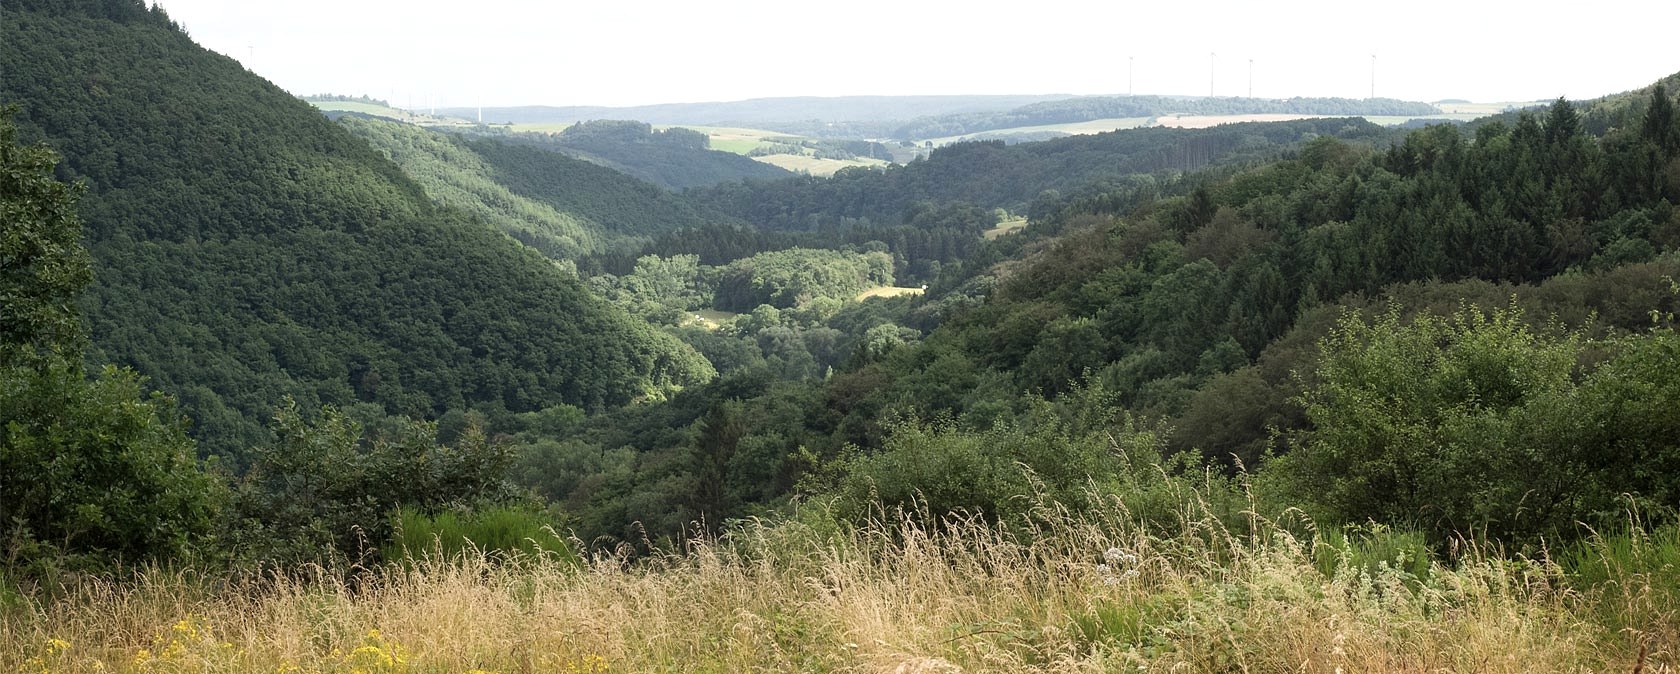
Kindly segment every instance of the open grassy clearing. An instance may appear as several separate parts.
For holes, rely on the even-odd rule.
[[[697,325],[708,330],[716,330],[726,323],[732,322],[740,314],[712,309],[700,309],[689,314],[683,321],[683,325]]]
[[[773,140],[779,140],[796,144],[803,138],[780,132],[759,129],[684,125],[681,127],[707,134],[711,149],[745,155]],[[659,126],[660,130],[671,126]]]
[[[1023,217],[1019,217],[1000,222],[997,226],[987,230],[981,234],[987,240],[994,240],[1002,236],[1019,231],[1027,226],[1027,219]]]
[[[220,578],[153,569],[120,581],[72,580],[54,596],[0,602],[0,672],[572,673],[803,671],[866,672],[1433,672],[1674,671],[1679,605],[1672,565],[1680,553],[1673,531],[1600,540],[1561,554],[1567,561],[1503,556],[1466,544],[1452,562],[1416,559],[1408,534],[1383,529],[1315,534],[1311,523],[1277,524],[1257,519],[1251,533],[1233,533],[1185,494],[1170,534],[1142,525],[1120,504],[1075,515],[1048,503],[1035,531],[1014,533],[978,519],[948,518],[931,527],[895,515],[851,525],[813,504],[781,523],[746,522],[722,538],[691,540],[679,550],[633,560],[611,553],[505,557],[469,552],[346,575],[342,570]]]
[[[861,166],[886,166],[889,162],[878,159],[859,158],[850,160],[822,159],[810,156],[802,155],[779,154],[753,157],[756,160],[796,172],[803,172],[818,176],[830,176],[842,169]]]
[[[883,297],[918,296],[925,292],[925,288],[919,287],[900,287],[882,286],[863,291],[856,296],[854,300],[861,301],[872,298]]]

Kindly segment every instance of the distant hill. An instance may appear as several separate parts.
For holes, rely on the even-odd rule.
[[[1442,114],[1442,110],[1430,104],[1387,99],[1303,98],[1277,99],[1226,97],[1117,96],[1113,97],[1086,97],[1035,103],[1006,111],[959,113],[918,118],[892,130],[890,138],[912,140],[957,136],[1001,129],[1072,123],[1104,119],[1152,117],[1170,114],[1208,115],[1263,114],[1414,116]]]
[[[558,133],[511,133],[492,127],[477,127],[467,130],[516,145],[556,152],[607,167],[668,189],[678,190],[746,179],[770,179],[792,176],[791,172],[738,154],[709,150],[706,134],[680,128],[654,130],[649,123],[638,121],[599,120],[574,125]]]
[[[429,416],[475,404],[527,411],[565,404],[597,409],[613,406],[708,378],[712,369],[691,349],[599,300],[549,261],[457,210],[437,207],[396,165],[295,97],[195,43],[159,9],[138,0],[24,0],[9,4],[0,20],[1,100],[21,106],[18,121],[25,141],[44,140],[64,155],[58,177],[86,184],[81,211],[97,277],[83,304],[92,343],[88,361],[131,364],[181,401],[204,451],[233,455],[271,440],[262,425],[287,395],[307,406],[326,403],[383,413]]]
[[[1286,122],[1230,124],[1207,129],[1145,128],[1008,145],[1004,141],[962,142],[936,149],[927,159],[883,169],[848,169],[827,178],[797,178],[779,181],[725,184],[691,193],[701,203],[765,228],[795,230],[827,228],[846,221],[866,220],[878,226],[906,223],[922,201],[937,206],[963,204],[1025,212],[1045,190],[1072,191],[1099,181],[1142,174],[1189,171],[1220,163],[1271,158],[1305,140],[1326,135],[1374,145],[1398,134],[1360,119],[1338,118]]]
[[[780,97],[726,102],[678,103],[623,107],[581,106],[562,107],[532,106],[483,108],[486,123],[565,123],[602,119],[630,119],[664,125],[747,126],[776,129],[775,124],[819,120],[823,122],[890,122],[925,116],[1007,110],[1034,103],[1071,98],[1065,94],[1041,95]],[[476,119],[478,108],[444,108],[440,114]]]
[[[677,195],[613,169],[553,152],[493,139],[462,136],[392,121],[346,116],[339,123],[397,163],[437,201],[476,214],[514,237],[553,258],[570,258],[637,247],[656,234],[730,219],[719,214],[705,214]]]

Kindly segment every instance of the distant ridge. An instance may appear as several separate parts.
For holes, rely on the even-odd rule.
[[[483,108],[485,123],[564,123],[600,119],[638,120],[655,124],[746,125],[815,120],[830,122],[881,122],[905,120],[923,116],[1006,110],[1030,104],[1076,98],[1068,93],[1039,95],[863,96],[762,98],[724,102],[676,103],[621,107],[601,106],[528,106]],[[475,119],[479,108],[440,108],[439,114]]]

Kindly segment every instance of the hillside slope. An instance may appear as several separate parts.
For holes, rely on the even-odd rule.
[[[558,133],[497,133],[492,136],[510,143],[556,152],[607,167],[668,189],[679,190],[745,179],[774,179],[792,175],[789,171],[733,153],[709,150],[707,136],[698,132],[681,128],[655,130],[645,122],[617,120],[598,120],[574,125]]]
[[[386,413],[429,415],[476,402],[530,410],[566,403],[598,409],[709,376],[710,368],[692,351],[591,296],[546,260],[457,211],[438,208],[394,165],[303,102],[197,45],[162,13],[137,0],[31,0],[9,7],[0,26],[0,66],[6,74],[3,99],[21,105],[18,120],[26,139],[43,139],[65,155],[59,176],[87,184],[82,210],[97,280],[84,302],[93,345],[88,359],[132,364],[183,403],[206,452],[233,453],[266,440],[260,424],[287,395],[304,403],[373,404]]]
[[[344,116],[338,122],[394,161],[436,201],[473,213],[552,258],[571,258],[630,247],[662,232],[728,219],[720,215],[708,217],[679,196],[609,168],[556,153],[479,138],[468,138],[392,121]]]

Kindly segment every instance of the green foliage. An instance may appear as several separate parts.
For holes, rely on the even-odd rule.
[[[947,419],[926,423],[901,423],[891,426],[880,450],[842,459],[834,491],[839,497],[839,512],[854,520],[878,514],[878,508],[939,518],[951,513],[967,513],[1014,524],[1028,524],[1045,507],[1080,510],[1094,506],[1097,499],[1115,499],[1154,527],[1174,524],[1167,494],[1178,487],[1172,484],[1191,464],[1168,457],[1162,437],[1113,407],[1113,396],[1098,387],[1076,389],[1068,398],[1055,404],[1029,396],[1023,414],[982,429],[966,429]]]
[[[1594,345],[1576,333],[1531,330],[1514,309],[1485,314],[1471,307],[1445,320],[1422,314],[1404,325],[1394,309],[1371,324],[1351,314],[1324,341],[1315,384],[1301,398],[1311,427],[1277,466],[1296,490],[1322,506],[1330,521],[1416,524],[1436,536],[1480,533],[1502,540],[1528,540],[1540,535],[1571,533],[1579,521],[1598,526],[1617,521],[1629,498],[1662,511],[1680,490],[1671,470],[1680,461],[1679,416],[1680,386],[1669,373],[1680,363],[1680,337],[1668,329]]]
[[[82,306],[92,344],[88,361],[129,363],[177,400],[192,418],[201,451],[234,458],[266,440],[261,421],[288,395],[306,405],[375,403],[388,414],[424,417],[492,401],[518,413],[566,404],[594,410],[657,396],[711,377],[711,366],[677,341],[599,300],[554,264],[457,211],[438,207],[395,165],[305,103],[250,74],[231,59],[203,50],[161,16],[145,13],[120,23],[95,12],[43,2],[0,14],[0,62],[4,100],[21,102],[20,136],[47,141],[65,156],[58,175],[88,185],[81,209],[96,275]]]
[[[362,426],[332,407],[323,408],[314,420],[306,419],[295,402],[288,401],[273,417],[274,442],[257,450],[251,467],[235,488],[230,537],[236,555],[245,560],[290,565],[334,559],[361,561],[393,540],[392,518],[401,508],[426,516],[457,508],[509,501],[516,494],[505,480],[514,457],[506,445],[489,440],[477,425],[468,425],[451,446],[438,443],[435,424],[407,421],[386,434],[365,437]]]
[[[194,553],[214,553],[213,535],[226,490],[197,464],[186,423],[167,397],[146,391],[136,373],[109,366],[95,379],[86,379],[78,363],[54,356],[31,366],[0,366],[0,528],[0,555],[6,566],[28,573],[65,560],[76,567],[105,568],[112,564],[178,559]]]
[[[1215,164],[1229,164],[1272,157],[1307,137],[1332,136],[1366,144],[1388,139],[1390,132],[1362,120],[1311,120],[1274,124],[1231,124],[1203,130],[1148,128],[1006,146],[1002,141],[957,143],[937,149],[925,160],[879,169],[844,169],[830,178],[803,177],[766,182],[730,183],[692,192],[698,202],[764,228],[780,230],[819,230],[855,220],[890,226],[910,223],[922,203],[940,206],[970,205],[983,211],[1000,207],[1022,213],[1045,190],[1077,191],[1103,180],[1119,180],[1128,175],[1191,171]]]
[[[819,249],[791,249],[760,254],[733,262],[719,271],[715,307],[731,311],[749,311],[759,305],[788,308],[804,305],[819,298],[850,299],[867,288],[893,285],[892,262],[890,256],[880,252],[853,254]]]
[[[666,189],[681,190],[743,179],[772,179],[789,176],[786,170],[739,155],[708,149],[708,136],[692,130],[679,128],[655,130],[645,122],[599,119],[577,124],[558,134],[534,133],[510,133],[494,128],[478,128],[475,132],[490,134],[511,146],[520,146],[533,150],[558,153],[606,167]]]
[[[499,556],[548,555],[575,560],[576,553],[571,544],[556,532],[548,516],[543,512],[524,506],[494,506],[473,510],[447,510],[433,514],[406,507],[398,509],[392,516],[393,538],[381,548],[381,558],[388,560],[436,558],[453,559],[470,550],[489,552]]]
[[[1424,580],[1429,578],[1434,558],[1433,549],[1423,532],[1411,529],[1397,529],[1379,524],[1367,523],[1319,529],[1312,553],[1315,567],[1327,578],[1333,577],[1339,572],[1360,573],[1375,577],[1385,570],[1397,570],[1413,580]]]
[[[82,331],[74,302],[90,279],[87,254],[79,246],[80,221],[75,214],[75,191],[51,177],[56,155],[45,147],[19,148],[11,121],[0,115],[0,218],[6,229],[0,236],[0,359],[0,554],[6,568],[26,574],[43,574],[62,561],[95,569],[113,563],[166,560],[205,550],[223,491],[197,464],[186,423],[166,396],[146,393],[137,373],[109,366],[97,378],[87,379],[81,363]]]
[[[403,172],[426,190],[432,200],[472,214],[551,257],[571,258],[601,249],[603,233],[598,227],[573,215],[516,194],[494,179],[493,171],[482,158],[465,146],[461,139],[400,122],[346,117],[338,120],[347,130],[366,141],[402,168]]]
[[[52,173],[59,157],[47,147],[19,147],[12,118],[15,107],[0,108],[0,221],[6,224],[0,235],[0,366],[32,358],[39,352],[62,352],[79,348],[83,332],[75,302],[92,278],[89,257],[80,244],[81,224],[74,211],[77,190],[54,179]]]

